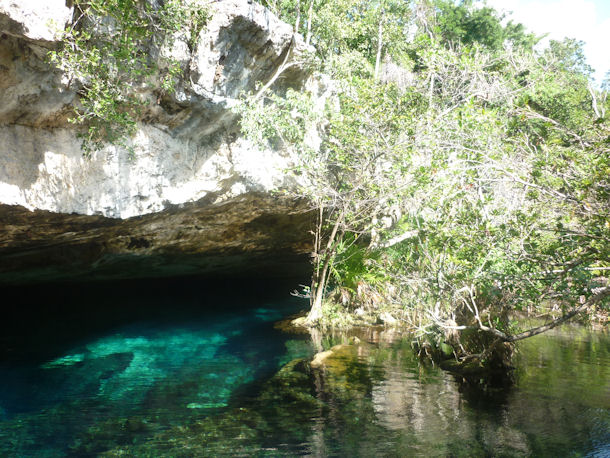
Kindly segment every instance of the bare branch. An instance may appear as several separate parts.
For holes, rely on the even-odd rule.
[[[513,342],[534,336],[559,326],[573,317],[587,309],[587,308],[600,302],[605,298],[610,296],[610,287],[605,287],[587,301],[563,316],[556,319],[545,325],[537,327],[513,336],[507,336],[506,342]]]

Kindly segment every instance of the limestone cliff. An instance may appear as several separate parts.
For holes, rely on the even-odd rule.
[[[292,29],[260,5],[246,0],[224,0],[211,3],[211,18],[200,34],[194,52],[179,38],[170,51],[187,75],[174,95],[159,97],[153,93],[144,95],[152,101],[132,140],[133,153],[112,145],[83,158],[77,127],[67,122],[74,104],[79,102],[76,94],[61,75],[46,62],[45,54],[57,44],[57,34],[73,17],[64,0],[48,0],[42,8],[37,1],[0,0],[0,284],[56,279],[111,278],[188,273],[216,273],[271,269],[270,273],[289,272],[288,266],[296,262],[307,265],[309,215],[301,203],[274,196],[273,191],[294,185],[285,171],[294,161],[289,152],[257,148],[240,134],[237,116],[231,109],[240,93],[252,91],[257,83],[269,81],[292,43]],[[294,65],[272,88],[278,91],[307,84],[308,70]],[[300,36],[293,45],[298,53],[307,50]]]

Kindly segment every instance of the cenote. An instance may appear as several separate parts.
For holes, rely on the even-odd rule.
[[[420,364],[412,349],[410,336],[388,330],[372,328],[332,334],[298,334],[281,331],[275,323],[306,308],[306,302],[288,295],[297,282],[237,280],[217,282],[189,279],[27,287],[3,291],[3,316],[0,343],[0,456],[297,456],[610,456],[610,339],[607,333],[571,324],[523,342],[518,346],[514,385],[498,389],[483,389],[462,383],[461,379],[430,364]],[[335,347],[323,368],[311,368],[308,363],[315,353]]]

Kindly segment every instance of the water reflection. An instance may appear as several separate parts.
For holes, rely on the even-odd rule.
[[[347,452],[360,456],[395,454],[403,456],[563,456],[573,453],[606,456],[610,446],[610,347],[607,334],[591,332],[576,326],[567,326],[560,330],[524,342],[520,345],[517,363],[519,370],[514,387],[493,391],[482,391],[454,376],[430,366],[423,366],[414,355],[407,336],[372,328],[363,332],[351,331],[366,343],[349,346],[339,346],[316,373],[318,396],[326,405],[326,412],[316,421],[312,451],[341,454]],[[334,334],[327,345],[350,341],[350,336]],[[319,431],[327,431],[322,437]]]

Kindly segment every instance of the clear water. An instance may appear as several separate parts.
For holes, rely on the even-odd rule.
[[[349,340],[349,335],[289,335],[274,328],[275,321],[298,311],[305,304],[287,294],[293,284],[236,281],[212,284],[193,280],[137,282],[3,291],[5,315],[0,339],[0,456],[217,456],[221,455],[258,456],[610,456],[610,338],[606,331],[593,331],[571,326],[525,341],[519,348],[514,386],[501,389],[480,389],[434,367],[420,365],[413,354],[408,337],[377,330],[355,331],[364,344],[339,349],[323,370],[310,371],[296,360],[311,357],[315,352]]]

